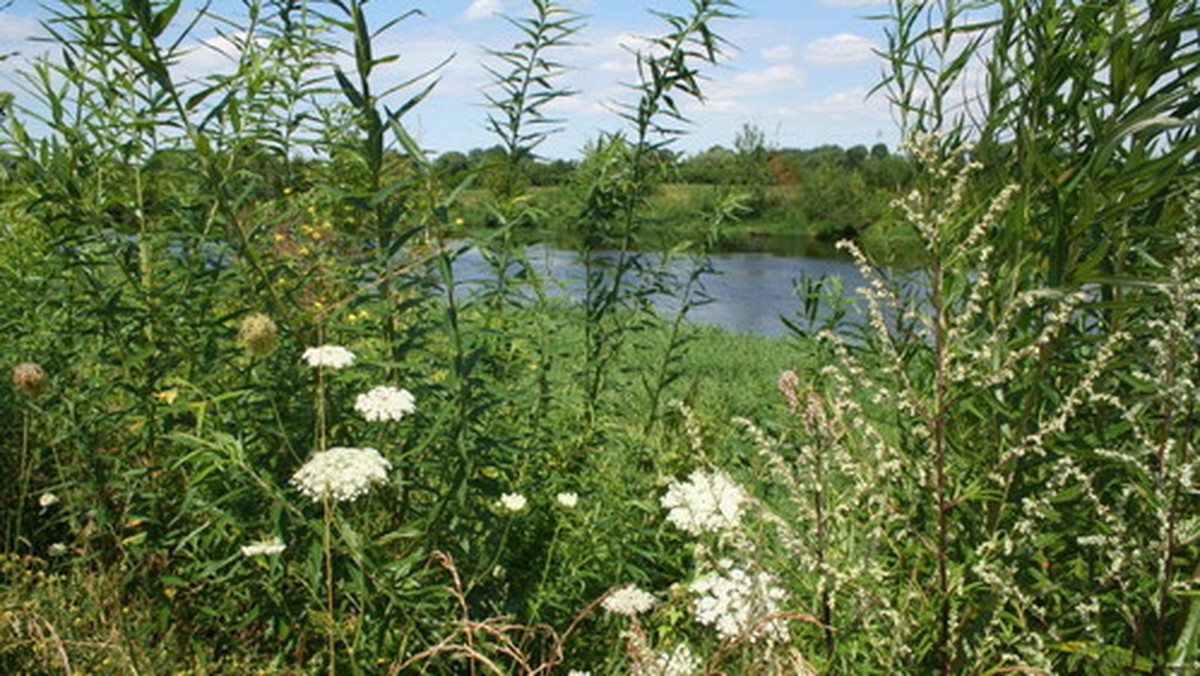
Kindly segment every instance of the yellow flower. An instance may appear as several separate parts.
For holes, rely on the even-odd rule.
[[[178,399],[178,391],[175,389],[170,389],[153,393],[154,398],[167,405],[173,404]]]

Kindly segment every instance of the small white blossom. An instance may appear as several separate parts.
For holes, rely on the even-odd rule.
[[[591,671],[583,670],[577,670],[573,669],[568,672],[567,676],[591,676]]]
[[[578,503],[578,497],[577,493],[571,492],[561,492],[555,495],[556,502],[561,506],[568,509],[572,509],[576,507]]]
[[[344,347],[333,345],[325,345],[306,349],[302,358],[312,367],[324,367],[334,369],[340,369],[352,365],[356,359],[356,355]]]
[[[46,492],[41,495],[38,500],[39,507],[46,508],[59,504],[60,498],[55,494],[51,492]]]
[[[315,454],[292,476],[291,483],[305,495],[317,502],[328,498],[338,502],[353,501],[368,491],[373,484],[386,482],[391,464],[373,448],[355,448],[335,447]]]
[[[527,499],[522,495],[518,493],[504,493],[497,502],[498,506],[510,512],[520,512],[527,506]]]
[[[389,386],[380,386],[357,396],[353,407],[368,421],[397,421],[416,410],[414,397],[408,390]]]
[[[667,519],[681,529],[695,536],[708,532],[726,532],[738,529],[743,515],[743,505],[748,499],[746,492],[724,472],[708,473],[697,469],[690,476],[688,482],[672,482],[661,499],[661,505],[670,510]]]
[[[778,602],[786,597],[786,592],[777,586],[775,578],[766,571],[748,571],[727,560],[720,563],[722,571],[708,573],[699,577],[689,585],[689,590],[698,595],[693,607],[693,614],[698,622],[714,627],[722,639],[729,641],[746,635],[752,642],[764,636],[770,640],[788,640],[788,627],[782,618],[765,619],[779,612]]]
[[[636,665],[631,672],[637,676],[693,676],[701,672],[702,664],[700,660],[686,643],[678,643],[673,650],[658,652],[646,663]]]
[[[48,554],[53,557],[60,557],[65,555],[68,553],[68,549],[66,545],[62,543],[53,543],[48,548]]]
[[[267,556],[275,556],[281,554],[287,547],[277,535],[269,539],[254,542],[240,548],[241,554],[246,557]]]
[[[656,601],[653,595],[631,584],[614,591],[602,601],[601,606],[606,610],[613,613],[632,617],[649,611],[655,605]]]

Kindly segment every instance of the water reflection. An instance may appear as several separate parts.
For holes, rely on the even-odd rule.
[[[843,288],[852,293],[865,283],[856,266],[847,261],[758,252],[723,252],[709,256],[713,272],[703,278],[703,289],[712,302],[689,309],[689,318],[696,323],[717,325],[735,332],[746,332],[778,337],[788,333],[779,316],[793,317],[802,308],[794,290],[796,281],[804,275],[841,278]],[[556,295],[579,299],[583,295],[585,267],[578,252],[559,249],[543,243],[526,247],[526,257],[539,274],[556,281]],[[463,282],[478,282],[490,277],[489,267],[478,250],[470,249],[455,262],[456,274]],[[674,258],[668,264],[668,270],[679,278],[686,278],[694,264],[686,258]],[[652,299],[662,312],[670,314],[678,311],[678,299],[656,294]],[[614,256],[617,252],[606,252],[598,255]],[[659,254],[642,254],[656,259]]]

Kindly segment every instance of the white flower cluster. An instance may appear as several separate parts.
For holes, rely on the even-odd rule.
[[[60,498],[55,494],[51,492],[47,492],[40,495],[38,502],[40,507],[47,508],[59,504]]]
[[[292,476],[291,483],[304,494],[316,502],[329,499],[339,502],[353,501],[368,491],[374,483],[386,483],[391,463],[380,455],[374,448],[357,448],[335,447],[315,454]]]
[[[655,605],[656,601],[653,595],[639,588],[635,585],[630,584],[614,591],[602,601],[601,606],[606,610],[613,613],[632,617],[649,611]]]
[[[356,359],[356,355],[344,347],[333,345],[325,345],[306,349],[302,358],[312,367],[324,367],[332,369],[340,369],[352,365]]]
[[[353,406],[367,421],[397,421],[416,410],[414,397],[408,390],[390,386],[380,386],[358,395]]]
[[[743,505],[749,499],[744,490],[725,473],[720,471],[712,473],[696,470],[690,476],[688,482],[672,482],[661,499],[661,505],[670,510],[667,519],[681,529],[695,536],[708,532],[718,533],[736,530],[739,526],[744,512]]]
[[[702,663],[686,643],[678,643],[673,650],[657,652],[647,663],[635,665],[631,673],[637,676],[692,676],[701,673]]]
[[[766,571],[752,571],[736,566],[728,559],[719,563],[720,570],[702,575],[689,585],[689,590],[698,595],[692,611],[698,622],[714,627],[722,639],[727,640],[745,636],[752,642],[764,637],[771,641],[787,641],[788,629],[783,618],[765,619],[779,612],[778,602],[786,598],[786,592],[778,586],[774,577]]]
[[[573,492],[561,492],[555,495],[556,502],[565,509],[572,509],[576,507],[578,503],[578,494]]]
[[[257,541],[241,547],[240,552],[245,557],[270,556],[275,556],[281,554],[287,547],[278,536],[265,540]]]
[[[501,495],[496,504],[501,508],[514,513],[522,511],[526,506],[528,501],[524,496],[518,493],[506,493]]]

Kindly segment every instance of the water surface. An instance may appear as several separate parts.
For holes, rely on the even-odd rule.
[[[708,256],[713,272],[702,277],[703,290],[712,302],[690,308],[688,317],[693,322],[720,326],[734,332],[745,332],[777,337],[786,335],[787,329],[779,317],[796,315],[802,307],[795,291],[796,282],[803,277],[836,277],[841,279],[843,288],[851,294],[865,283],[856,266],[849,261],[765,252],[719,252]],[[578,299],[583,295],[585,268],[580,253],[543,244],[526,246],[525,256],[540,274],[557,282],[555,294]],[[476,283],[489,277],[488,267],[478,249],[469,249],[456,262],[456,274],[466,283]],[[668,269],[684,280],[694,265],[687,257],[669,259]],[[670,314],[678,310],[679,300],[659,293],[652,298],[661,311]],[[646,260],[656,263],[662,259],[662,254],[642,253]],[[599,256],[616,256],[617,252],[597,252]]]

